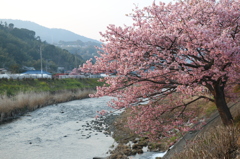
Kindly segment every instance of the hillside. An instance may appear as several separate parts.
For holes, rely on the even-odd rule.
[[[87,41],[93,42],[100,43],[99,41],[82,36],[74,33],[70,31],[64,29],[50,28],[45,27],[33,22],[27,21],[18,20],[8,19],[0,19],[0,21],[3,25],[6,21],[7,24],[13,23],[15,27],[20,28],[25,28],[29,30],[32,30],[37,34],[35,35],[41,37],[41,40],[44,41],[49,42],[47,43],[53,44],[57,43],[62,40],[67,41],[75,41],[80,40],[84,42],[89,42]]]
[[[34,31],[36,35],[34,36],[39,37],[40,37],[40,41],[41,40],[67,50],[71,53],[75,55],[80,56],[82,57],[84,61],[88,60],[92,57],[94,63],[95,61],[94,55],[95,56],[99,56],[95,47],[98,46],[98,48],[101,44],[99,41],[92,39],[79,35],[67,30],[61,29],[54,29],[56,28],[51,29],[29,21],[16,20],[8,19],[0,19],[1,24],[5,26],[8,26],[9,24],[13,24],[13,27],[22,28]]]
[[[97,51],[96,47],[100,47],[101,45],[100,43],[90,42],[83,42],[79,40],[75,41],[61,41],[57,44],[54,45],[57,46],[63,49],[69,50],[68,51],[71,53],[75,55],[80,55],[83,59],[85,61],[90,59],[91,57],[93,60],[94,63],[96,61],[94,57],[100,55],[97,53],[98,49]]]
[[[42,51],[42,62],[43,70],[53,73],[57,72],[58,67],[64,67],[64,70],[71,70],[84,62],[81,56],[72,54],[66,50],[60,48],[41,41],[41,37],[36,36],[35,32],[31,30],[25,29],[20,29],[15,27],[11,23],[7,25],[0,24],[0,68],[4,68],[14,73],[20,73],[24,71],[23,68],[25,66],[29,67],[33,67],[37,70],[41,70],[40,46]]]

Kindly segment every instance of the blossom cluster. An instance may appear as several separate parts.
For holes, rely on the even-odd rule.
[[[186,124],[198,122],[192,109],[188,109],[188,105],[199,99],[205,98],[216,103],[216,99],[219,98],[219,90],[224,91],[229,96],[233,96],[230,91],[226,92],[225,89],[230,90],[239,79],[240,57],[240,4],[239,0],[184,0],[169,4],[161,3],[140,9],[136,8],[134,12],[130,15],[133,20],[133,26],[118,27],[114,25],[110,25],[105,33],[101,33],[104,43],[99,53],[101,57],[96,57],[96,63],[92,64],[90,60],[79,69],[84,72],[101,73],[105,73],[110,75],[104,78],[105,86],[97,88],[97,93],[91,96],[96,97],[108,95],[116,97],[118,99],[111,102],[110,106],[116,109],[132,107],[132,117],[129,118],[129,126],[140,134],[148,135],[153,139],[174,135],[175,130],[182,131],[186,131],[191,128],[191,124]],[[212,94],[214,98],[209,98],[204,91],[207,89]],[[192,102],[186,102],[186,98],[196,96]],[[178,96],[173,99],[173,94],[178,94]],[[171,100],[166,104],[165,100]]]

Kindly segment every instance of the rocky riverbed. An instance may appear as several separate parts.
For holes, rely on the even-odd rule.
[[[163,157],[165,154],[164,150],[167,148],[162,145],[163,144],[159,144],[151,142],[145,137],[140,137],[134,133],[129,129],[126,127],[126,117],[127,113],[114,112],[116,113],[114,114],[110,114],[103,116],[99,118],[86,123],[87,126],[91,129],[95,130],[99,132],[103,132],[106,136],[110,135],[115,139],[116,143],[112,145],[112,149],[110,149],[107,153],[111,155],[106,158],[108,159],[130,159],[128,158],[135,159],[154,159],[159,157]],[[159,152],[162,151],[162,153]]]

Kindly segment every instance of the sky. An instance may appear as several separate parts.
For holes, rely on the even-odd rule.
[[[83,36],[97,40],[101,39],[99,32],[104,32],[109,24],[115,24],[116,26],[131,25],[132,23],[131,18],[126,16],[126,14],[132,13],[132,9],[134,9],[136,4],[140,8],[152,5],[154,0],[4,0],[0,0],[1,7],[0,12],[0,19],[15,19],[27,21],[31,21],[43,26],[50,28],[59,28],[68,30]],[[155,0],[157,4],[161,1],[168,3],[172,0]]]

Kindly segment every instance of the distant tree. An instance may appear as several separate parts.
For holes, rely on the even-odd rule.
[[[240,4],[239,0],[184,0],[173,3],[166,4],[161,2],[159,5],[153,4],[152,6],[141,9],[136,8],[135,12],[131,15],[134,21],[133,26],[118,27],[113,25],[108,26],[108,30],[102,34],[105,43],[100,53],[101,57],[97,57],[97,61],[94,65],[89,61],[80,69],[86,72],[101,73],[106,73],[110,75],[116,71],[116,77],[105,77],[104,80],[109,85],[97,88],[97,93],[93,96],[97,97],[107,95],[117,97],[110,106],[117,109],[132,107],[132,114],[129,120],[130,127],[140,134],[147,135],[153,139],[174,135],[177,129],[181,131],[188,131],[191,127],[191,123],[197,122],[196,116],[189,105],[194,103],[200,99],[204,99],[214,102],[224,125],[228,125],[232,123],[233,118],[226,103],[226,96],[233,97],[232,91],[233,87],[239,80],[240,56]],[[213,95],[213,99],[203,91],[207,90]],[[141,104],[145,100],[149,101],[142,106],[135,106]]]
[[[19,65],[15,64],[10,66],[10,71],[13,73],[19,73],[20,67]]]
[[[21,39],[26,40],[35,40],[35,32],[27,29],[24,29],[14,28],[11,32],[13,35]]]
[[[37,35],[36,40],[41,41],[41,39],[39,35],[38,37]]]
[[[9,25],[9,29],[13,29],[14,28],[14,24],[10,23]]]

